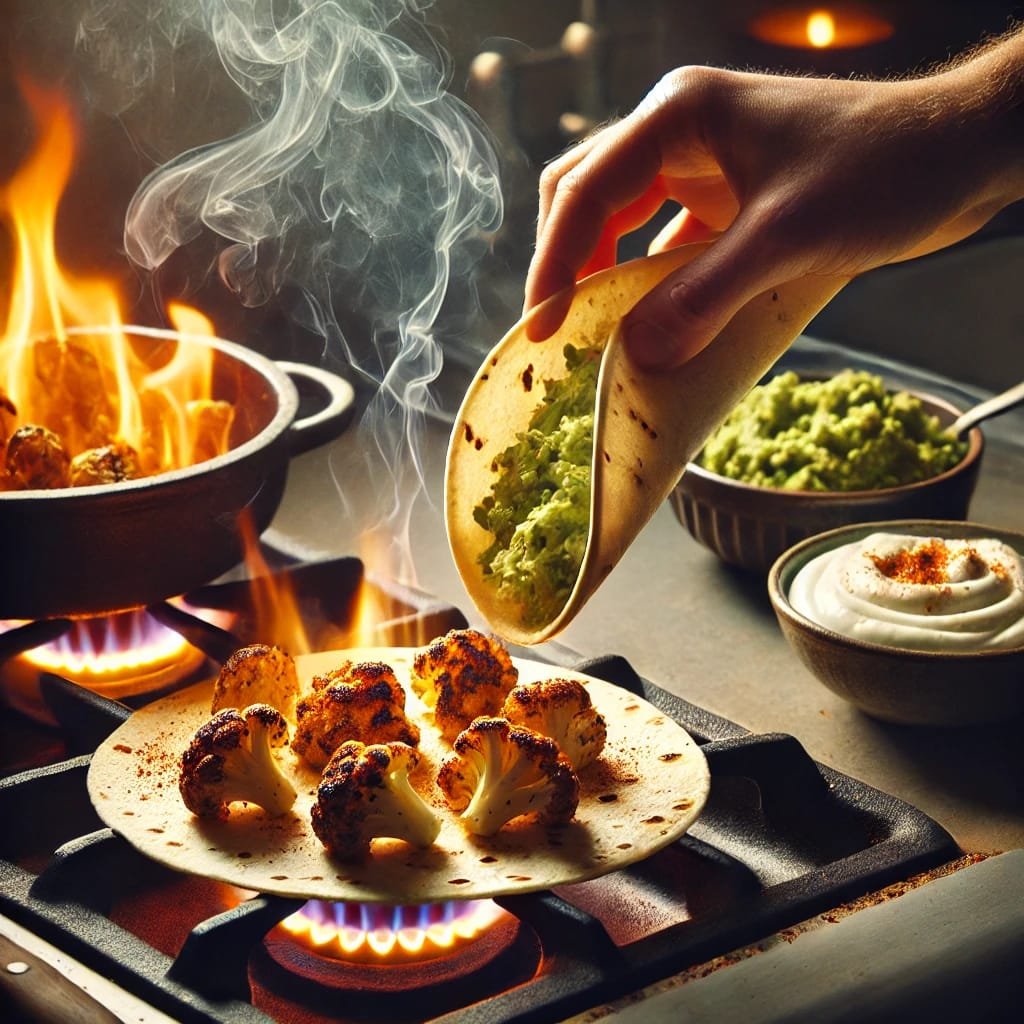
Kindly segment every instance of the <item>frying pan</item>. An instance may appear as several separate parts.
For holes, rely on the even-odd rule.
[[[324,370],[295,363],[276,362],[235,343],[217,338],[135,326],[123,329],[142,358],[166,350],[169,343],[213,348],[212,397],[232,402],[235,412],[229,451],[203,462],[142,479],[76,488],[0,492],[0,619],[33,619],[104,614],[153,603],[181,593],[222,574],[243,558],[240,518],[247,513],[257,534],[269,524],[282,498],[290,457],[339,435],[352,417],[353,388],[345,380]],[[326,405],[311,416],[297,418],[300,394],[292,378],[327,395]],[[105,328],[80,328],[68,333],[97,335]]]

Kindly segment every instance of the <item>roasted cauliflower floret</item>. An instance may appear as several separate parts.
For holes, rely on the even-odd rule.
[[[69,483],[74,487],[116,483],[141,477],[138,453],[127,443],[118,441],[99,447],[88,449],[71,458],[69,470]]]
[[[292,746],[312,767],[323,768],[339,746],[347,740],[358,740],[366,744],[396,742],[417,746],[421,733],[416,725],[408,721],[405,715],[405,693],[390,666],[381,662],[345,663],[336,669],[313,680],[313,692],[296,703],[297,726]]]
[[[5,458],[5,467],[12,481],[21,489],[46,489],[67,487],[69,480],[69,458],[59,437],[44,426],[28,424],[16,429],[8,440]]]
[[[438,784],[452,809],[460,813],[460,820],[471,833],[492,836],[507,822],[521,815],[532,814],[546,826],[566,825],[575,813],[579,798],[579,781],[569,761],[552,739],[498,717],[480,717],[456,738],[453,752],[442,764],[438,777]]]
[[[477,717],[498,714],[507,693],[517,682],[518,674],[505,647],[498,640],[471,629],[451,631],[434,641],[414,658],[411,679],[413,689],[429,707],[434,709],[435,725],[450,742]]]
[[[589,692],[578,680],[555,678],[537,682],[518,684],[506,697],[501,714],[514,724],[525,726],[553,739],[577,771],[592,763],[604,748],[607,730],[605,720],[593,706]]]
[[[254,644],[237,649],[223,665],[214,686],[211,711],[215,712],[228,707],[241,708],[253,703],[267,703],[289,718],[294,718],[299,682],[294,659],[279,647],[262,644]]]
[[[428,847],[435,841],[440,831],[440,820],[411,786],[409,775],[419,761],[419,751],[404,743],[398,742],[365,745],[358,741],[347,741],[336,750],[324,770],[311,816],[313,830],[332,856],[349,860],[366,854],[373,837],[401,839],[415,846]]]
[[[228,818],[231,803],[237,801],[257,805],[274,817],[290,810],[296,799],[295,789],[279,767],[271,749],[288,743],[288,725],[280,712],[269,705],[256,703],[241,711],[231,708],[219,711],[199,728],[182,758],[179,779],[179,789],[185,804],[198,817]]]

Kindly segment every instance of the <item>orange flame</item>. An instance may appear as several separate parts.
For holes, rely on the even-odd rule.
[[[58,438],[68,458],[113,443],[127,444],[137,454],[141,476],[196,462],[226,450],[233,411],[228,403],[211,401],[212,353],[210,345],[146,344],[125,325],[117,282],[108,278],[74,274],[59,263],[55,242],[59,204],[74,168],[77,136],[72,110],[59,93],[25,81],[21,88],[38,133],[33,150],[11,179],[0,188],[0,219],[9,224],[14,249],[8,308],[0,311],[0,411],[7,410],[0,428],[0,447],[14,428],[31,424],[47,428]],[[182,308],[174,315],[191,333],[212,334],[212,325],[196,312]]]
[[[452,902],[434,905],[381,907],[351,903],[330,903],[312,900],[282,922],[280,927],[308,948],[324,956],[355,963],[388,964],[419,962],[449,955],[474,940],[505,916],[506,912],[491,900]]]

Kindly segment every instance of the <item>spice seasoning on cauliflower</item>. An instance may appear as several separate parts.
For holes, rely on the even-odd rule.
[[[863,371],[845,370],[824,381],[803,381],[791,370],[753,389],[737,406],[705,446],[697,463],[720,475],[755,485],[789,490],[848,491],[885,488],[923,480],[949,470],[966,454],[967,444],[945,433],[937,418],[926,411],[919,399],[904,391],[888,392],[881,378]]]
[[[436,780],[450,807],[459,814],[459,820],[470,833],[485,836],[495,835],[509,820],[529,814],[546,827],[566,826],[575,814],[579,799],[579,780],[569,760],[553,740],[530,729],[513,725],[501,717],[479,717],[456,738],[453,753],[442,764]]]
[[[240,711],[230,707],[219,711],[198,729],[180,760],[179,789],[185,805],[197,816],[223,819],[229,816],[231,804],[237,802],[259,806],[271,816],[287,814],[296,800],[295,789],[278,765],[271,750],[288,743],[288,726],[280,712],[268,705],[255,703]]]
[[[588,533],[596,382],[601,353],[599,349],[578,349],[570,345],[564,348],[568,374],[559,380],[544,380],[544,397],[529,422],[527,430],[517,435],[517,441],[494,459],[499,475],[491,491],[474,510],[474,520],[495,537],[493,543],[478,557],[485,574],[503,594],[521,603],[526,626],[541,625],[555,617],[568,599],[582,563]]]
[[[313,692],[296,703],[297,728],[292,743],[292,748],[313,767],[322,769],[339,746],[347,740],[358,740],[367,744],[401,742],[415,747],[420,741],[420,730],[405,715],[405,692],[390,666],[381,662],[345,662],[335,670],[312,679]]]
[[[351,859],[366,855],[374,838],[400,839],[419,847],[429,847],[438,837],[441,821],[411,786],[408,773],[419,763],[420,753],[401,741],[367,745],[355,740],[342,743],[329,760],[317,789],[317,799],[311,810],[311,824],[316,835],[332,855],[341,859]]]
[[[215,682],[211,706],[213,712],[229,707],[242,707],[255,702],[266,703],[276,708],[288,718],[294,718],[295,704],[299,690],[299,682],[294,659],[279,647],[265,644],[253,644],[235,650],[224,664]]]
[[[577,679],[553,678],[517,685],[506,697],[501,714],[511,722],[531,729],[554,740],[577,771],[591,764],[603,750],[606,741],[607,727],[603,716],[594,708],[589,692]]]
[[[449,631],[445,636],[436,639],[414,657],[410,684],[426,705],[433,708],[435,725],[448,740],[453,741],[463,729],[479,716],[497,714],[506,696],[518,680],[518,673],[506,648],[496,639],[471,629]]]

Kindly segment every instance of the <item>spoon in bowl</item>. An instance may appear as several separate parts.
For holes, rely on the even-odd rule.
[[[1008,411],[1024,402],[1024,381],[1005,391],[976,405],[959,416],[948,428],[948,432],[958,438],[983,421]]]

